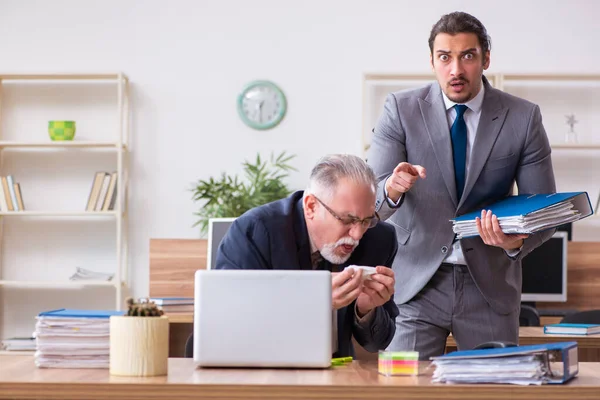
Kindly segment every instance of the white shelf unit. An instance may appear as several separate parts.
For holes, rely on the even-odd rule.
[[[4,289],[39,289],[46,290],[94,287],[114,288],[114,308],[120,310],[123,306],[123,298],[128,276],[127,194],[128,190],[130,129],[129,80],[122,72],[109,73],[68,73],[0,74],[0,116],[3,128],[0,132],[0,175],[9,175],[10,171],[4,171],[5,159],[13,160],[25,157],[32,159],[45,157],[47,164],[57,168],[70,162],[74,165],[59,171],[72,171],[99,153],[111,159],[103,162],[110,171],[117,173],[117,195],[114,210],[85,212],[85,203],[93,180],[93,173],[79,176],[77,183],[78,196],[65,196],[65,203],[71,202],[66,209],[60,209],[64,204],[60,201],[61,189],[50,189],[59,201],[50,202],[49,207],[39,207],[43,202],[36,198],[28,197],[37,207],[27,207],[28,193],[23,187],[24,211],[0,211],[0,242],[2,254],[0,268],[0,296]],[[115,254],[106,255],[110,259],[108,272],[114,273],[112,281],[70,280],[66,276],[41,279],[35,275],[23,280],[23,274],[16,278],[7,273],[9,266],[4,264],[6,235],[5,224],[28,224],[49,223],[55,226],[74,222],[86,224],[87,232],[102,235],[114,250]],[[17,100],[34,100],[36,106],[42,109],[46,106],[59,115],[57,103],[68,109],[72,107],[75,115],[80,115],[101,104],[98,114],[109,115],[116,125],[108,127],[101,126],[105,121],[102,116],[93,121],[87,121],[87,128],[95,128],[97,138],[86,137],[86,121],[76,118],[77,130],[73,141],[51,141],[47,131],[47,120],[60,118],[47,118],[45,127],[39,124],[32,130],[26,113],[13,105],[12,112],[20,117],[20,122],[10,124],[5,121],[5,94],[10,85],[17,85],[10,89],[13,103]],[[48,91],[60,97],[63,91],[78,101],[47,100],[35,90],[35,85],[47,85]],[[45,167],[40,167],[29,174],[35,174],[38,183],[44,180]],[[93,228],[99,221],[115,225],[102,231]],[[43,258],[45,249],[33,246],[28,252],[39,252]],[[97,97],[77,99],[93,92]],[[19,89],[26,91],[26,96],[19,96]],[[74,154],[79,156],[79,161],[73,161]],[[79,235],[82,230],[78,228],[74,234]],[[0,307],[11,307],[0,302]],[[43,303],[42,299],[31,300]],[[75,183],[65,182],[73,187]],[[0,314],[0,324],[4,323]],[[92,168],[97,168],[98,162]]]

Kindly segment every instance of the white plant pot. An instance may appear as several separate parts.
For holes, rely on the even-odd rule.
[[[155,376],[166,375],[168,371],[169,331],[169,322],[167,316],[153,317],[123,316],[110,316],[110,374],[122,376]]]

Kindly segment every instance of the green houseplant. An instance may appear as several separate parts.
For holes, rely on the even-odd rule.
[[[258,153],[253,163],[246,160],[242,163],[245,177],[243,181],[236,175],[232,176],[223,172],[220,178],[216,179],[212,177],[207,180],[198,180],[192,189],[194,202],[205,201],[199,211],[194,214],[200,219],[193,226],[200,226],[201,232],[206,234],[209,218],[237,217],[254,207],[289,196],[291,192],[284,180],[288,177],[289,171],[297,170],[288,163],[296,156],[283,152],[277,156],[271,154],[269,161],[265,160]]]

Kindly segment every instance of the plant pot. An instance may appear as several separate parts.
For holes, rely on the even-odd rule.
[[[169,331],[169,322],[166,316],[155,317],[121,316],[110,316],[110,374],[122,376],[155,376],[166,375],[168,371]]]

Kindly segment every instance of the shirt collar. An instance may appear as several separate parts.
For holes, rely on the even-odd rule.
[[[466,103],[464,103],[467,107],[475,113],[478,113],[481,109],[485,91],[485,86],[482,81],[481,87],[479,92],[476,96]],[[446,111],[458,104],[449,99],[442,90],[442,94],[446,110]]]

